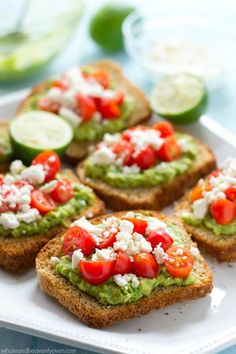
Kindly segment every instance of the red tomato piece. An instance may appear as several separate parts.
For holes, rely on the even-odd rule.
[[[104,119],[114,119],[118,118],[121,114],[121,112],[120,108],[114,99],[101,99],[100,102],[97,107],[98,110],[101,114]]]
[[[58,181],[56,186],[54,190],[51,192],[51,196],[55,202],[60,203],[65,203],[72,199],[74,195],[74,190],[72,186],[72,183],[67,179],[63,179]]]
[[[78,226],[73,226],[68,229],[68,230],[65,235],[62,246],[62,254],[65,255],[72,255],[75,250],[80,249],[81,249],[82,252],[86,257],[91,255],[95,248],[95,242],[92,236],[84,229]]]
[[[40,109],[46,111],[57,114],[58,113],[60,108],[60,104],[56,102],[54,102],[48,98],[46,97],[44,97],[40,99],[38,103]]]
[[[236,202],[236,186],[231,186],[233,187],[228,188],[225,192],[227,199],[229,199],[231,201]]]
[[[124,219],[129,221],[133,223],[134,227],[133,232],[136,232],[142,235],[145,235],[147,226],[148,226],[148,222],[145,220],[134,218],[124,218]]]
[[[159,122],[154,125],[153,128],[159,131],[162,138],[164,138],[168,136],[170,136],[174,134],[174,129],[173,125],[169,122],[161,121],[163,122]]]
[[[134,162],[133,154],[135,149],[133,144],[127,141],[123,140],[122,140],[118,142],[113,146],[113,152],[116,154],[118,158],[122,157],[123,161],[123,165],[128,166],[132,165]]]
[[[188,276],[192,269],[194,264],[194,258],[189,251],[183,249],[177,246],[168,249],[166,252],[167,257],[165,257],[164,262],[167,271],[174,277],[180,278],[184,278]]]
[[[131,261],[129,255],[125,252],[121,250],[120,249],[117,253],[117,257],[115,263],[113,272],[114,276],[116,274],[121,274],[123,275],[131,272],[131,266],[132,268]]]
[[[217,224],[224,225],[229,224],[234,221],[234,220],[236,213],[236,204],[233,202],[229,200],[225,199],[219,199],[214,201],[213,201],[211,205],[211,213],[213,217]]]
[[[46,172],[45,181],[48,182],[54,178],[59,171],[61,166],[61,163],[59,158],[57,154],[53,151],[52,151],[49,150],[45,151],[36,156],[34,160],[32,161],[32,165],[36,165],[39,164],[43,165],[44,168]]]
[[[221,171],[220,170],[216,170],[214,171],[209,175],[208,175],[207,179],[209,180],[213,177],[218,177]]]
[[[114,262],[113,260],[99,261],[94,261],[82,260],[79,264],[79,269],[82,276],[88,283],[95,285],[101,284],[102,283],[109,279],[112,275],[113,274]]]
[[[57,80],[53,82],[52,87],[57,88],[58,88],[63,91],[64,91],[68,89],[68,86],[66,82],[62,80]]]
[[[199,185],[198,185],[192,189],[190,193],[190,200],[192,203],[197,200],[202,198],[203,196],[202,192],[203,193],[202,187]]]
[[[107,247],[112,247],[114,243],[116,240],[116,236],[119,231],[117,227],[110,227],[108,228],[102,232],[102,237],[104,237],[104,241],[95,247],[97,247],[98,249],[109,248]]]
[[[171,161],[175,160],[179,158],[181,154],[181,148],[176,140],[174,136],[167,136],[164,141],[163,145],[161,147],[157,152],[157,157],[163,161]]]
[[[34,208],[38,209],[41,215],[42,214],[48,213],[56,208],[56,206],[53,200],[48,194],[44,193],[39,190],[33,190],[31,194],[31,207]]]
[[[153,278],[157,275],[159,268],[158,264],[157,264],[153,255],[148,253],[139,253],[134,256],[134,259],[132,265],[132,269],[135,275],[139,277],[152,278]]]
[[[106,89],[109,87],[110,83],[109,75],[108,74],[105,70],[99,69],[95,71],[90,75],[98,82],[98,83]]]
[[[151,167],[155,164],[157,159],[156,158],[155,152],[151,146],[147,146],[139,152],[135,158],[135,162],[142,170],[147,169]]]
[[[146,239],[147,241],[151,243],[153,250],[159,243],[164,250],[165,251],[172,245],[174,241],[172,237],[169,234],[162,230],[157,230],[159,231],[152,231],[148,236]]]
[[[125,95],[124,96],[124,91],[120,90],[118,90],[115,95],[115,100],[118,105],[122,105],[124,101]]]
[[[77,108],[80,114],[84,121],[88,121],[91,120],[96,111],[96,105],[94,99],[88,96],[80,94],[77,94],[76,97],[77,104]]]

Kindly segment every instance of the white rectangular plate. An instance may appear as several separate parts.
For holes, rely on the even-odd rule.
[[[116,352],[121,353],[152,354],[150,353],[175,354],[185,354],[212,353],[232,344],[236,343],[236,313],[235,298],[236,290],[235,265],[219,265],[215,262],[208,260],[210,266],[214,273],[214,288],[210,296],[203,299],[177,304],[158,311],[154,311],[145,316],[101,330],[91,329],[82,324],[62,307],[40,291],[34,270],[21,277],[16,277],[0,270],[0,324],[6,327],[60,342],[104,353]],[[189,132],[209,145],[216,154],[219,164],[228,156],[236,156],[236,145],[235,138],[207,116],[203,116],[200,122],[186,128]],[[25,96],[28,91],[23,91],[0,100],[0,117],[11,117],[14,113],[17,104]]]

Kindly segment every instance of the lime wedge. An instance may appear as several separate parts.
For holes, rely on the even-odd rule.
[[[177,74],[164,77],[154,88],[151,94],[150,101],[153,111],[159,115],[170,120],[175,123],[190,123],[196,121],[204,111],[207,103],[207,94],[204,82],[201,78],[185,73],[181,73]]]
[[[16,157],[20,159],[28,165],[36,155],[45,150],[53,150],[61,156],[73,139],[73,131],[69,124],[57,116],[51,113],[39,111],[31,111],[20,115],[10,123],[10,133]]]

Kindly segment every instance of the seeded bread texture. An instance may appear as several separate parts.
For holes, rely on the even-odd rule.
[[[177,177],[172,181],[159,186],[150,187],[128,188],[120,189],[122,188],[115,188],[100,180],[90,178],[85,176],[85,172],[82,161],[77,168],[77,173],[81,182],[93,188],[96,192],[105,202],[108,207],[114,210],[144,209],[159,210],[167,206],[184,195],[186,190],[196,184],[199,179],[208,174],[216,167],[216,163],[214,155],[210,149],[205,145],[194,139],[195,143],[198,145],[199,151],[196,159],[192,167],[185,173]]]
[[[184,222],[184,226],[187,231],[198,244],[198,246],[208,254],[215,258],[220,262],[225,262],[236,261],[236,234],[226,235],[215,235],[211,230],[207,228],[203,225],[197,226],[190,225]],[[175,217],[181,218],[182,212],[191,210],[190,204],[188,198],[187,194],[176,206],[174,211]]]
[[[50,296],[54,298],[87,325],[96,328],[100,328],[110,326],[118,322],[128,320],[140,315],[144,315],[155,309],[159,309],[171,304],[182,301],[204,297],[211,292],[212,286],[212,274],[201,255],[197,256],[196,267],[193,274],[196,280],[193,285],[183,286],[173,286],[164,288],[158,288],[152,292],[150,296],[142,298],[136,302],[128,304],[108,306],[101,304],[92,297],[81,291],[62,276],[56,273],[55,267],[49,259],[53,256],[59,256],[60,252],[62,233],[52,240],[41,250],[36,259],[36,267],[39,283],[42,290]],[[186,247],[195,246],[186,231],[178,220],[171,218],[151,210],[150,215],[155,216],[166,222],[174,224],[182,230]],[[127,212],[120,212],[104,215],[91,220],[92,222],[99,223],[104,219],[111,216],[122,217]]]
[[[0,122],[0,130],[7,132],[8,132],[9,124],[9,120],[5,119],[1,119]],[[9,162],[4,162],[6,163],[1,163],[0,166],[0,173],[4,173],[8,171],[9,167]]]
[[[24,237],[18,239],[7,237],[0,237],[0,266],[4,268],[9,271],[16,273],[21,273],[27,270],[32,267],[35,263],[35,259],[37,254],[40,250],[46,243],[60,232],[66,229],[62,226],[54,226],[50,230],[43,234],[35,235]],[[71,219],[68,220],[68,222],[72,221],[77,218],[81,216],[85,216],[89,218],[102,214],[104,210],[104,203],[99,199],[96,196],[93,205],[84,209]],[[71,179],[75,181],[78,181],[74,174],[69,170],[62,171]]]
[[[118,87],[120,89],[124,90],[125,94],[130,97],[134,100],[134,110],[130,117],[129,121],[127,123],[127,128],[143,122],[149,119],[151,115],[151,110],[148,101],[142,91],[137,87],[130,82],[124,75],[121,68],[113,62],[108,60],[102,60],[97,62],[89,64],[89,66],[106,70],[109,74],[111,79]],[[68,161],[72,163],[76,163],[87,155],[90,143],[79,143],[73,142],[68,148],[65,155]],[[42,83],[32,89],[28,97],[23,100],[18,108],[17,113],[21,113],[27,105],[29,98],[43,91],[47,88],[47,83]]]

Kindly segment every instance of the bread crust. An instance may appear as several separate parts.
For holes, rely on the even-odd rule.
[[[160,210],[173,202],[183,196],[186,190],[196,184],[199,179],[208,174],[216,167],[216,161],[213,152],[205,145],[194,139],[199,148],[199,153],[192,167],[184,174],[177,177],[171,182],[158,186],[147,188],[143,187],[122,189],[113,187],[102,181],[86,177],[84,173],[84,162],[81,162],[77,167],[77,174],[81,182],[89,186],[95,190],[98,196],[100,196],[105,202],[108,207],[114,210],[146,209],[155,210]]]
[[[4,131],[8,132],[9,124],[9,120],[5,119],[1,119],[0,122],[0,130],[4,130]],[[8,162],[4,162],[6,163],[0,163],[0,173],[6,173],[8,171],[10,163]]]
[[[236,261],[236,234],[228,235],[216,235],[209,229],[202,225],[198,226],[195,226],[184,223],[184,226],[187,231],[197,243],[200,249],[201,249],[212,257],[216,258],[218,262],[229,262]],[[182,211],[190,211],[190,204],[188,199],[188,195],[186,194],[179,203],[175,206],[174,213],[175,217],[181,218]]]
[[[36,255],[45,244],[59,233],[64,231],[66,227],[60,226],[55,226],[48,231],[43,234],[29,236],[25,237],[21,237],[17,239],[12,237],[0,237],[0,266],[11,272],[16,273],[22,273],[34,266],[35,262]],[[104,212],[104,203],[99,199],[95,195],[95,200],[92,206],[86,208],[79,213],[74,217],[68,220],[68,222],[72,221],[77,218],[81,216],[85,216],[89,218],[99,215]],[[70,175],[71,180],[78,181],[75,175],[69,170],[64,170],[67,176]]]
[[[82,321],[88,325],[95,328],[100,328],[110,326],[118,322],[130,319],[136,316],[146,314],[152,310],[161,308],[174,303],[181,301],[200,298],[205,296],[211,292],[212,286],[212,274],[204,260],[200,254],[197,258],[197,270],[195,276],[197,280],[195,284],[186,286],[173,286],[165,288],[161,288],[154,290],[150,296],[142,298],[136,302],[129,304],[115,305],[111,306],[102,305],[92,297],[81,291],[73,285],[67,279],[56,273],[53,265],[50,261],[51,256],[55,256],[59,255],[60,249],[60,241],[61,235],[58,236],[52,240],[41,250],[36,259],[36,268],[40,286],[43,291],[54,298]],[[194,245],[190,239],[187,233],[179,221],[160,214],[154,211],[149,214],[158,217],[165,221],[170,221],[182,228],[184,235],[187,247]],[[98,223],[103,219],[113,215],[118,217],[123,215],[127,212],[120,212],[106,215],[93,219],[93,223]]]
[[[124,90],[125,94],[126,94],[133,98],[135,102],[135,107],[133,112],[127,124],[127,128],[136,124],[144,122],[150,118],[151,114],[151,109],[147,99],[142,91],[137,87],[130,82],[124,75],[120,67],[115,63],[109,60],[104,59],[90,64],[89,65],[106,70],[109,74],[112,80],[119,83],[119,88]],[[94,145],[91,143],[79,143],[73,142],[68,148],[65,154],[65,158],[66,158],[68,162],[75,164],[80,160],[86,156],[88,152],[89,146]],[[46,83],[41,83],[33,88],[27,97],[22,101],[17,110],[17,114],[21,113],[27,105],[29,98],[41,92],[47,88]]]

